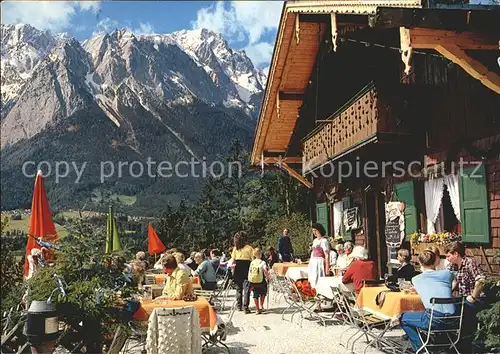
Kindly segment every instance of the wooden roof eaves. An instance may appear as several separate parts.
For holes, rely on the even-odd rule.
[[[321,13],[328,14],[332,13],[347,14],[375,14],[377,7],[395,7],[422,8],[422,0],[387,0],[383,1],[377,0],[318,0],[302,1],[288,1],[284,2],[278,30],[276,43],[274,48],[265,91],[259,114],[259,118],[255,133],[255,140],[251,156],[251,163],[254,164],[260,159],[264,146],[268,129],[270,124],[269,120],[272,115],[268,115],[268,111],[274,108],[275,97],[271,98],[271,94],[275,85],[278,85],[278,92],[280,83],[275,83],[275,76],[276,68],[282,52],[282,44],[284,40],[284,32],[289,14],[314,13]],[[294,33],[292,33],[288,44],[291,44]],[[266,129],[265,135],[261,133],[263,129]],[[288,49],[285,55],[288,56]]]
[[[414,8],[419,8],[423,7],[422,0],[387,0],[383,1],[379,0],[313,0],[305,1],[302,0],[296,1],[287,2],[287,11],[294,13],[321,13],[328,14],[332,13],[345,14],[375,14],[378,7]]]
[[[255,133],[255,140],[251,156],[251,164],[255,164],[260,160],[261,156],[257,156],[263,151],[263,145],[265,142],[265,137],[261,133],[264,122],[262,117],[266,117],[270,93],[272,89],[272,85],[274,82],[274,76],[278,59],[278,54],[283,40],[284,30],[287,21],[286,2],[284,2],[280,19],[275,45],[273,51],[271,64],[269,70],[264,94],[260,109],[258,122]],[[266,123],[270,125],[270,122]]]

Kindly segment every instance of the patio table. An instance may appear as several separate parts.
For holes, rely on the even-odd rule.
[[[289,262],[284,262],[286,263],[276,263],[274,264],[272,269],[278,274],[282,276],[284,276],[289,268],[296,267],[307,267],[307,263],[301,263],[301,264]]]
[[[286,272],[286,276],[291,279],[295,281],[301,279],[307,279],[308,277],[308,269],[307,265],[303,265],[300,267],[289,267]]]
[[[316,293],[328,299],[333,300],[333,293],[331,287],[336,287],[343,291],[353,291],[354,289],[353,284],[342,284],[342,276],[330,276],[326,277],[319,277],[316,286]]]
[[[376,297],[380,292],[389,290],[386,286],[380,287],[363,287],[360,292],[357,298],[357,304],[364,310],[383,318],[388,319],[398,315],[404,312],[411,312],[426,311],[419,295],[415,294],[408,294],[404,292],[396,292],[388,291],[385,295],[385,301],[380,308],[376,303]]]
[[[198,297],[196,301],[189,301],[177,300],[141,301],[141,306],[134,316],[135,320],[141,320],[146,321],[155,308],[178,308],[190,306],[195,307],[200,319],[200,326],[202,331],[213,331],[217,329],[217,316],[216,312],[205,297]]]

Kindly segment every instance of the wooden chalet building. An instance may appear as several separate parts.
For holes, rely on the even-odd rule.
[[[288,1],[284,4],[251,157],[253,165],[278,165],[315,192],[317,202],[312,207],[313,220],[322,223],[330,236],[341,235],[367,247],[383,275],[398,247],[387,243],[394,233],[386,238],[386,203],[393,201],[403,202],[404,210],[401,239],[404,247],[410,247],[409,238],[414,232],[457,231],[468,246],[468,252],[477,259],[485,271],[499,272],[500,226],[500,6],[464,5],[441,5],[419,0],[331,0],[327,1]]]

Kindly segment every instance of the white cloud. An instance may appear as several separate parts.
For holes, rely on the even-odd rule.
[[[228,2],[220,1],[209,7],[200,9],[197,14],[197,19],[193,23],[193,28],[205,28],[222,33],[229,41],[235,41],[240,42],[247,41],[245,49],[248,55],[256,66],[268,63],[272,55],[273,45],[274,44],[260,41],[262,37],[267,31],[276,29],[278,27],[281,11],[283,5],[282,1],[234,1]]]
[[[86,11],[86,10],[90,10],[95,14],[97,14],[99,12],[100,8],[100,2],[98,1],[76,1],[76,2],[79,6],[81,10]]]
[[[6,2],[2,2],[2,23],[9,23],[13,24],[20,23],[26,23],[43,30],[59,31],[64,29],[70,27],[72,17],[79,11],[91,11],[95,13],[100,8],[100,3],[87,1],[82,2],[76,1],[10,1]]]
[[[193,24],[193,28],[204,28],[219,32],[226,35],[233,36],[237,34],[236,17],[234,10],[230,9],[226,10],[224,2],[217,2],[216,4],[209,7],[200,9],[197,13],[197,20]]]
[[[106,32],[107,33],[111,32],[117,28],[118,26],[118,22],[108,17],[105,17],[98,22],[96,26],[96,30],[95,30],[94,34],[102,32]]]
[[[250,44],[257,43],[264,33],[269,30],[276,29],[278,26],[283,5],[281,1],[233,1],[231,4],[236,14],[236,18],[239,26],[243,28],[248,32]]]
[[[271,30],[277,28],[281,13],[282,1],[231,1],[227,7],[226,2],[220,1],[209,7],[200,9],[197,14],[197,19],[193,23],[193,28],[205,28],[216,31],[230,37],[239,36],[243,33],[249,40],[250,44],[257,43],[262,36],[267,30]]]
[[[146,22],[148,23],[142,23],[142,21],[139,25],[139,28],[133,29],[132,31],[137,35],[147,35],[152,34],[154,33],[154,29],[150,22]]]
[[[248,44],[244,49],[246,53],[251,60],[255,67],[261,67],[264,65],[268,65],[272,56],[274,45],[268,42],[261,42],[254,44]]]

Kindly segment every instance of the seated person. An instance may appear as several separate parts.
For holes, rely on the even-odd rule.
[[[188,277],[191,275],[191,268],[188,267],[184,262],[185,262],[185,258],[183,254],[181,252],[177,252],[172,255],[176,258],[178,268],[179,268],[185,272]]]
[[[159,270],[163,269],[163,260],[166,255],[166,253],[162,253],[159,258],[157,262],[154,264],[153,268],[157,270]]]
[[[132,269],[133,276],[135,280],[138,284],[144,284],[145,280],[145,273],[149,266],[147,261],[145,252],[140,252],[136,253],[136,258],[130,262],[130,265]]]
[[[447,245],[445,249],[446,258],[449,263],[447,268],[455,274],[453,285],[453,290],[458,291],[458,295],[466,297],[464,312],[464,323],[468,323],[464,328],[465,332],[462,334],[466,336],[471,335],[477,330],[477,312],[482,309],[484,299],[480,297],[483,287],[483,282],[485,278],[480,268],[474,259],[466,256],[464,243],[458,242],[454,242]]]
[[[141,251],[137,253],[135,258],[131,263],[132,267],[134,267],[134,265],[141,268],[145,271],[149,269],[149,263],[147,259],[146,253],[142,251]]]
[[[205,257],[204,253],[198,252],[194,258],[195,262],[198,266],[194,272],[193,270],[193,275],[198,275],[200,278],[201,286],[203,290],[215,290],[217,286],[216,274],[214,269],[212,265]]]
[[[209,261],[212,265],[215,271],[217,272],[219,269],[220,264],[221,262],[220,258],[221,256],[221,252],[217,249],[211,249],[210,252],[210,256]]]
[[[351,255],[354,246],[350,241],[344,243],[343,248],[342,254],[339,254],[338,259],[337,257],[336,267],[339,269],[343,270],[347,269],[353,260],[353,258]]]
[[[331,272],[335,275],[335,271],[334,271],[337,267],[337,263],[339,258],[343,253],[343,244],[336,244],[334,247],[332,252],[330,252],[330,268]]]
[[[396,281],[401,278],[405,279],[406,281],[410,281],[415,275],[415,271],[414,266],[410,263],[411,259],[409,250],[405,249],[400,249],[397,254],[397,260],[401,265],[396,271],[389,279],[393,281]]]
[[[368,259],[368,250],[361,246],[355,246],[351,254],[352,262],[342,278],[342,283],[345,284],[353,283],[356,294],[358,294],[360,290],[363,286],[363,280],[375,280],[379,279],[377,268],[376,264],[372,261]]]
[[[194,271],[195,270],[196,270],[198,265],[196,263],[194,259],[197,252],[191,252],[190,256],[185,262],[186,265]]]
[[[448,269],[449,265],[449,262],[445,259],[440,259],[441,253],[438,247],[434,246],[430,246],[425,249],[432,251],[436,254],[436,258],[435,269],[438,270],[444,270]]]
[[[270,269],[271,268],[272,268],[274,264],[279,262],[279,256],[275,250],[272,246],[270,246],[266,254],[266,261]]]
[[[484,277],[481,270],[474,259],[465,255],[465,246],[460,242],[454,242],[446,246],[445,251],[448,262],[448,270],[456,273],[456,281],[454,284],[454,290],[458,290],[458,295],[468,297],[472,295],[477,281],[484,279]],[[476,300],[471,298],[470,298],[472,300]]]
[[[187,274],[177,266],[177,262],[175,258],[172,254],[169,254],[164,257],[163,266],[164,272],[168,275],[166,279],[166,283],[161,296],[158,298],[162,299],[179,300],[183,299],[185,295],[193,293],[192,284]]]
[[[415,276],[412,280],[415,289],[420,296],[423,303],[427,311],[423,312],[404,312],[401,317],[401,326],[407,335],[411,343],[414,350],[416,351],[423,345],[417,333],[417,328],[427,329],[429,325],[431,304],[430,299],[434,297],[439,298],[452,298],[452,288],[453,274],[447,270],[435,270],[436,253],[425,249],[418,257],[422,270],[422,274]],[[444,321],[439,319],[448,315],[453,315],[457,312],[454,304],[439,304],[434,307],[433,327],[445,329],[448,324]]]

